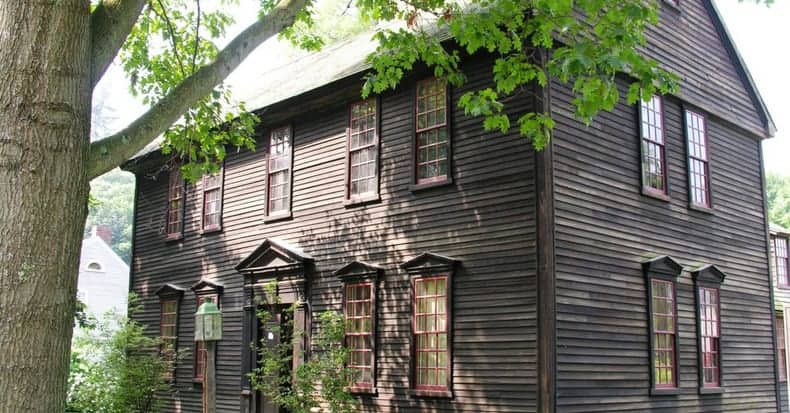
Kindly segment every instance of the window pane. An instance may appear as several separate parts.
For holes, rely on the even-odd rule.
[[[702,361],[703,374],[704,380],[703,385],[706,387],[719,387],[719,339],[720,335],[719,320],[719,304],[718,289],[701,287],[698,292],[699,298],[699,310],[701,331],[700,344],[701,352],[700,357]]]
[[[357,284],[346,284],[345,289],[345,296],[344,309],[347,328],[346,333],[346,342],[349,350],[347,366],[354,374],[356,387],[372,387],[372,377],[373,359],[372,346],[374,338],[372,328],[373,300],[371,283],[359,283]]]

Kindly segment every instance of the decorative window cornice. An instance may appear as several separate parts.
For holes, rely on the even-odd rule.
[[[642,262],[642,266],[645,277],[649,279],[654,277],[659,278],[669,279],[673,281],[680,275],[684,267],[671,257],[665,255],[661,255]]]
[[[450,257],[429,252],[425,252],[401,264],[401,267],[412,276],[419,275],[434,274],[444,272],[452,272],[460,262],[460,260]]]
[[[155,295],[161,298],[159,299],[172,298],[176,298],[180,299],[183,295],[186,290],[173,284],[164,284],[159,288],[155,291]]]
[[[343,282],[361,280],[377,280],[384,270],[382,266],[361,261],[354,260],[332,273]]]
[[[707,264],[700,267],[695,270],[691,271],[692,277],[696,284],[705,284],[717,287],[724,282],[726,275],[714,265],[710,264]]]

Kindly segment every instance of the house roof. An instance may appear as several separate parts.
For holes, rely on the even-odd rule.
[[[260,112],[275,104],[304,94],[329,84],[361,73],[371,68],[366,59],[369,54],[376,50],[377,44],[372,38],[375,31],[371,31],[324,48],[319,52],[299,56],[270,71],[262,71],[250,78],[240,79],[237,84],[230,83],[235,99],[245,103],[248,110]],[[751,96],[764,123],[766,137],[774,136],[776,126],[746,65],[736,47],[720,13],[712,1],[704,1],[710,4],[709,11],[740,77]],[[159,137],[148,145],[131,159],[136,159],[157,151],[164,138]],[[442,40],[450,39],[450,34],[445,30],[438,29],[436,35]]]

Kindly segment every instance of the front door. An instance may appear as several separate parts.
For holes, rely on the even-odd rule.
[[[270,322],[260,324],[258,335],[259,339],[258,343],[261,345],[267,344],[268,348],[274,350],[278,348],[283,349],[280,343],[293,343],[293,318],[291,313],[284,307],[279,307]],[[257,392],[257,413],[288,413],[287,409],[279,407],[272,403],[271,400],[260,392]],[[283,365],[280,373],[283,378],[288,377],[292,377],[293,355],[293,344],[289,345],[283,360]],[[290,380],[282,380],[281,382],[290,383]]]

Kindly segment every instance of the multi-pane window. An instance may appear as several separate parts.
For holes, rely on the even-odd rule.
[[[785,331],[783,317],[776,317],[776,328],[777,350],[777,358],[778,362],[779,376],[780,380],[785,381],[787,378],[787,363],[785,345],[786,347],[785,335]]]
[[[774,272],[775,284],[779,287],[790,287],[790,269],[788,253],[788,239],[784,237],[773,236],[771,239],[771,244],[774,261]]]
[[[720,387],[720,326],[719,303],[719,288],[698,287],[699,301],[700,352],[702,383],[703,387]]]
[[[292,141],[291,132],[289,127],[284,127],[271,131],[270,135],[269,152],[267,166],[268,170],[267,175],[268,188],[267,189],[267,215],[273,215],[287,213],[290,209],[291,183],[292,153]]]
[[[655,388],[673,388],[677,386],[676,332],[675,295],[673,282],[653,279],[651,289],[652,293],[653,359],[653,382]]]
[[[641,134],[642,156],[642,181],[643,189],[649,192],[657,192],[663,194],[667,193],[666,178],[665,141],[664,133],[662,100],[660,96],[653,96],[649,101],[642,101],[640,106],[641,112]]]
[[[416,150],[417,154],[416,167],[416,183],[420,184],[446,180],[448,176],[449,162],[449,135],[447,119],[447,106],[446,85],[443,80],[432,78],[417,83],[416,126]]]
[[[169,177],[167,218],[166,229],[168,238],[176,238],[181,236],[183,225],[183,192],[184,190],[182,174],[178,167],[174,167],[170,172]]]
[[[686,110],[685,115],[688,158],[688,167],[690,200],[692,204],[705,207],[710,207],[709,151],[707,137],[705,116],[692,111]]]
[[[205,345],[204,341],[195,341],[194,364],[194,379],[197,381],[202,381],[205,375],[206,363],[207,357]],[[197,295],[196,300],[196,308],[199,308],[208,298],[219,307],[218,294],[203,294],[201,295]]]
[[[160,301],[160,352],[165,360],[172,365],[175,361],[175,355],[177,340],[177,319],[178,301],[175,299],[164,299]]]
[[[365,101],[352,104],[350,111],[350,124],[348,136],[349,163],[348,168],[348,198],[351,199],[376,194],[378,190],[378,177],[377,152],[378,147],[376,99],[372,98]]]
[[[433,276],[414,279],[414,315],[413,324],[415,347],[415,378],[415,388],[427,390],[448,390],[449,384],[450,362],[448,340],[448,314],[447,310],[448,298],[448,276]]]
[[[221,213],[222,193],[221,189],[222,181],[222,176],[221,172],[217,174],[207,175],[203,176],[203,201],[202,224],[203,230],[214,230],[221,228]]]
[[[358,389],[373,388],[373,361],[374,357],[373,350],[373,315],[374,309],[373,284],[369,282],[348,284],[345,287],[345,313],[346,327],[345,340],[348,351],[347,366],[353,373],[353,387]]]

